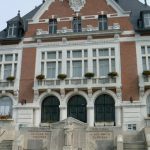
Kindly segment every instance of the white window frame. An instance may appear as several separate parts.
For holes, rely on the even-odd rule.
[[[62,51],[60,50],[55,51],[55,50],[50,51],[48,50],[44,50],[46,51],[41,51],[40,54],[40,63],[41,61],[40,66],[40,67],[39,66],[40,70],[39,74],[44,74],[47,79],[56,79],[59,71],[58,72],[58,67],[59,63],[62,63],[62,57],[60,57],[60,53],[62,53]],[[56,69],[54,78],[47,78],[47,63],[50,62],[55,62],[56,64]],[[52,59],[48,59],[47,53],[49,53],[50,52],[56,52],[56,58]],[[46,58],[42,59],[42,55],[44,52],[44,57]],[[43,66],[41,65],[43,63],[44,64],[44,68],[41,68]],[[61,71],[62,69],[62,64],[61,66]],[[43,69],[44,72],[42,72]]]
[[[15,29],[17,29],[17,26],[14,24],[10,25],[9,24],[8,31],[8,37],[16,37],[15,33]],[[11,34],[9,34],[10,32],[11,29]]]
[[[17,76],[18,67],[19,61],[19,54],[16,52],[12,53],[0,53],[1,56],[2,54],[2,61],[0,61],[1,70],[0,73],[1,73],[0,76],[0,80],[5,80],[4,77],[4,66],[8,64],[12,65],[11,71],[11,75],[9,76]],[[10,55],[14,56],[12,57],[12,61],[6,61],[5,59],[6,55]],[[17,64],[16,73],[16,75],[14,75],[15,67],[16,63]],[[16,57],[17,55],[17,59],[16,61]]]
[[[145,28],[149,28],[150,26],[150,13],[145,13],[144,16],[144,26]],[[148,23],[148,24],[147,25],[147,23]]]
[[[108,60],[109,62],[109,72],[112,72],[112,61],[114,58],[115,62],[115,72],[116,70],[116,64],[117,66],[116,61],[116,51],[115,47],[107,47],[103,48],[93,48],[92,53],[92,64],[95,59],[96,63],[97,70],[96,68],[97,71],[95,72],[98,74],[95,74],[95,77],[106,78],[106,76],[100,76],[99,65],[99,61],[102,60]],[[99,56],[99,50],[102,49],[108,49],[108,54],[109,52],[108,56]],[[113,57],[111,54],[111,49],[114,49],[115,54]],[[93,56],[93,51],[96,50],[96,57]],[[94,73],[94,69],[93,67],[93,71]]]

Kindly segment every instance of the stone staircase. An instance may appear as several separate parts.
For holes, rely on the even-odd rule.
[[[3,140],[0,144],[0,150],[12,150],[12,145],[13,141],[11,140]]]
[[[124,145],[124,150],[146,150],[145,137],[143,131],[140,132],[130,133],[129,133],[125,135],[124,136],[124,142],[123,147]]]

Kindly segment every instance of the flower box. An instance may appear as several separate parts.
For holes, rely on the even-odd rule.
[[[8,81],[14,81],[15,79],[15,77],[14,76],[10,76],[5,79]]]
[[[57,77],[58,79],[63,80],[68,76],[65,74],[59,74]]]
[[[92,79],[90,78],[94,77],[94,73],[90,72],[87,72],[87,74],[86,72],[84,76],[89,79]]]
[[[10,118],[10,115],[0,115],[0,119],[2,120],[6,120]]]
[[[37,80],[41,80],[45,79],[45,75],[41,74],[39,75],[37,75],[36,78]]]
[[[150,70],[144,70],[142,74],[145,76],[150,76]]]
[[[113,78],[118,76],[118,73],[116,72],[110,72],[109,71],[108,76]]]

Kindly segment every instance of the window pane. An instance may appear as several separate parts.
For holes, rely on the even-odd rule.
[[[99,49],[99,56],[109,56],[109,50],[107,49]]]
[[[88,51],[86,50],[84,50],[84,57],[88,57]]]
[[[113,48],[111,48],[111,56],[115,56],[115,49]]]
[[[9,54],[5,55],[5,61],[13,61],[13,55],[12,54]]]
[[[82,61],[73,61],[73,77],[81,77],[82,75]]]
[[[96,49],[93,49],[93,57],[96,57]]]
[[[100,15],[99,18],[99,30],[106,30],[108,28],[107,21],[107,16],[105,15]]]
[[[67,51],[67,58],[70,58],[70,51]]]
[[[141,53],[144,54],[145,54],[145,47],[143,45],[141,48]]]
[[[150,114],[150,94],[147,98],[147,113]]]
[[[111,71],[114,72],[115,70],[115,59],[111,59]]]
[[[56,62],[48,62],[47,65],[47,78],[55,78],[56,70]]]
[[[11,76],[12,65],[10,64],[6,64],[8,65],[4,65],[4,79],[5,79],[10,76]]]
[[[42,61],[41,66],[41,74],[44,74],[44,63]]]
[[[47,52],[47,59],[56,59],[56,52]]]
[[[15,54],[15,61],[18,61],[18,54]]]
[[[102,76],[107,76],[109,72],[109,60],[105,59],[106,60],[99,60],[99,75]]]
[[[42,60],[45,59],[45,52],[42,52]]]
[[[96,77],[97,75],[97,65],[96,60],[93,60],[93,72],[95,75]]]
[[[67,61],[67,77],[70,77],[70,61]]]
[[[2,61],[3,55],[0,55],[0,63]]]
[[[17,70],[17,64],[14,64],[14,75],[16,78]]]
[[[58,53],[58,58],[61,59],[62,59],[62,52],[60,50]]]
[[[74,17],[73,20],[72,24],[73,22],[73,31],[76,32],[81,32],[82,31],[81,22],[81,18],[79,17]]]
[[[82,51],[80,50],[76,51],[74,51],[72,52],[73,58],[81,58],[82,56]]]
[[[12,101],[9,97],[5,96],[4,97],[0,97],[0,114],[5,115],[7,115],[11,116],[12,114]]]
[[[0,79],[2,79],[1,76],[1,64],[0,67]]]
[[[49,33],[54,34],[57,32],[57,20],[55,19],[50,19],[49,24]]]
[[[88,64],[86,59],[84,62],[84,74],[88,72]]]
[[[62,63],[60,62],[58,62],[58,74],[61,74],[62,72]]]
[[[148,54],[150,54],[150,46],[148,46],[147,49]]]
[[[146,63],[146,59],[147,58],[143,57],[142,58],[143,70],[147,70]]]

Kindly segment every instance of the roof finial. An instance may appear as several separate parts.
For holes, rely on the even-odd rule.
[[[147,0],[145,0],[145,4],[147,7]]]
[[[20,10],[18,10],[18,16],[20,16]]]
[[[45,3],[45,0],[43,0],[43,3]]]

